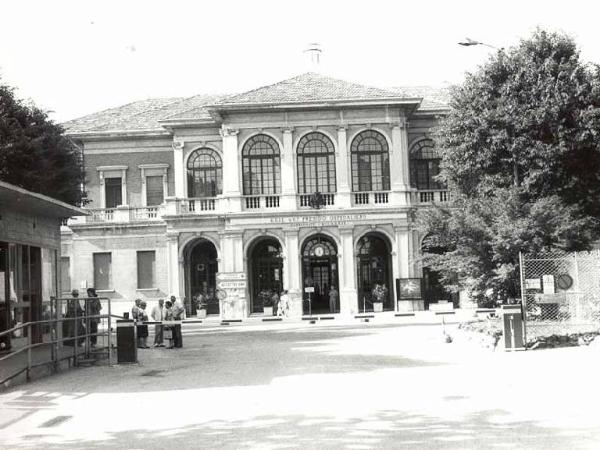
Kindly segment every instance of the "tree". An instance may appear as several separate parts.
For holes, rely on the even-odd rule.
[[[82,205],[85,201],[85,195],[81,188],[85,178],[81,153],[65,135],[63,128],[49,119],[47,113],[32,105],[28,105],[15,97],[14,89],[0,83],[0,180],[16,185],[31,191],[40,193],[74,205]]]
[[[573,250],[586,249],[598,235],[600,212],[600,72],[597,66],[582,64],[575,42],[566,35],[538,30],[528,39],[507,51],[500,51],[451,92],[450,112],[442,121],[436,133],[436,143],[442,159],[440,178],[452,189],[453,199],[448,206],[437,206],[419,213],[419,227],[425,237],[423,263],[440,272],[442,283],[451,290],[466,289],[481,302],[519,296],[518,251],[535,252],[553,249]],[[442,255],[432,250],[440,248],[447,250]]]

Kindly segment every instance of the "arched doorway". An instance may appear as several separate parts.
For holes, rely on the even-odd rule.
[[[218,271],[217,251],[213,243],[205,239],[201,239],[192,243],[186,257],[186,308],[191,315],[195,314],[196,310],[199,306],[196,299],[201,292],[206,302],[206,308],[207,314],[220,314],[219,301],[216,295],[216,275]]]
[[[368,233],[359,239],[357,246],[358,293],[359,310],[372,311],[374,298],[372,293],[376,285],[386,286],[387,292],[383,300],[383,310],[394,310],[391,269],[390,246],[386,238],[377,233]]]
[[[280,294],[283,289],[283,264],[282,249],[280,243],[274,238],[260,239],[251,249],[249,261],[251,275],[252,313],[263,313],[263,304],[260,298],[260,294],[263,290],[266,294],[270,295],[274,292]]]
[[[337,247],[334,241],[325,235],[315,235],[306,240],[302,248],[303,302],[303,313],[329,313],[329,292],[333,285],[339,293],[338,270],[338,260]],[[309,293],[305,292],[307,287],[313,287],[315,292]],[[340,303],[338,298],[335,312],[339,312]]]

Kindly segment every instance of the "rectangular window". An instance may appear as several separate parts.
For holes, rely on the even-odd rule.
[[[61,257],[61,292],[70,292],[71,290],[70,265],[70,257]]]
[[[146,289],[155,288],[155,251],[137,251],[137,281],[138,289]]]
[[[93,253],[94,277],[94,287],[98,290],[111,290],[112,286],[111,253]]]
[[[146,176],[146,206],[157,206],[162,204],[164,200],[163,180],[163,176]]]
[[[122,178],[105,178],[105,208],[114,208],[122,204]]]

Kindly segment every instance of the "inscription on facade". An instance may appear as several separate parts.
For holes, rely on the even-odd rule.
[[[338,226],[352,223],[356,221],[360,221],[367,220],[367,214],[340,214],[338,215],[296,216],[288,217],[273,217],[270,219],[270,223],[277,224],[289,224],[300,227]]]

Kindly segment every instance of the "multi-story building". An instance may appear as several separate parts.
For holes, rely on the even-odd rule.
[[[153,299],[173,295],[183,298],[190,314],[195,312],[198,293],[208,300],[208,313],[235,319],[264,311],[261,299],[267,291],[289,290],[293,314],[329,311],[329,294],[333,286],[340,292],[336,311],[348,314],[370,309],[375,284],[387,287],[383,309],[423,309],[423,300],[396,302],[396,279],[422,278],[417,259],[421,240],[415,231],[411,211],[420,204],[447,200],[447,192],[434,179],[439,162],[430,133],[438,117],[447,110],[443,91],[426,88],[383,89],[354,84],[313,73],[307,73],[278,83],[233,96],[150,99],[94,114],[65,123],[69,135],[84,153],[90,216],[72,219],[63,231],[62,269],[71,279],[63,283],[63,291],[92,284],[103,295],[111,297],[116,308],[128,309],[134,297]]]

